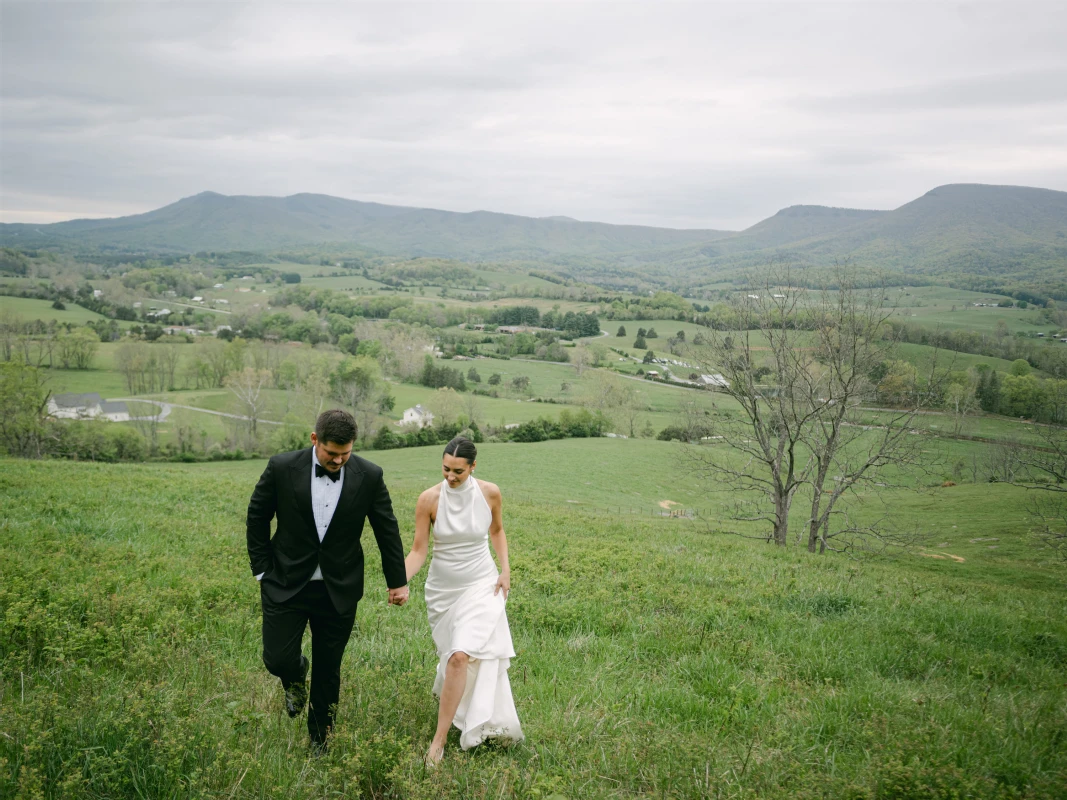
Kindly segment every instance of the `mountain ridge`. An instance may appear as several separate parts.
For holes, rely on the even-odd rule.
[[[116,252],[185,253],[234,250],[261,252],[290,248],[359,247],[365,251],[400,257],[439,257],[470,261],[534,262],[572,267],[589,274],[648,273],[683,276],[690,282],[785,258],[801,266],[823,266],[848,258],[876,268],[919,274],[959,273],[990,274],[1010,270],[1035,275],[1058,275],[1067,284],[1067,192],[1031,187],[946,183],[893,210],[853,209],[814,205],[792,205],[743,230],[678,229],[581,221],[561,216],[535,218],[489,211],[458,212],[375,203],[304,192],[284,197],[222,194],[208,190],[142,214],[99,220],[72,220],[48,225],[0,224],[0,244],[5,246],[98,248]]]

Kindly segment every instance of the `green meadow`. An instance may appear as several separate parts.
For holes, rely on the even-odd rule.
[[[1000,484],[894,490],[886,498],[899,522],[931,529],[927,545],[893,557],[857,560],[837,555],[812,556],[715,531],[735,529],[720,514],[691,519],[630,513],[628,508],[668,501],[695,507],[715,491],[686,476],[679,444],[600,439],[482,446],[477,472],[501,485],[514,575],[508,613],[517,652],[509,674],[527,740],[511,748],[485,747],[463,754],[453,736],[441,768],[428,772],[421,762],[437,715],[431,689],[435,659],[419,575],[408,607],[387,607],[373,541],[367,532],[368,588],[344,662],[339,726],[327,757],[308,758],[304,723],[285,716],[279,684],[261,666],[258,593],[244,554],[243,511],[264,461],[194,465],[108,465],[0,460],[0,564],[0,732],[0,797],[690,798],[1058,798],[1067,790],[1067,600],[1063,570],[1027,536],[1024,490]],[[438,479],[438,447],[368,454],[384,466],[405,541],[411,543],[416,493]]]
[[[25,320],[41,320],[45,322],[53,321],[80,326],[90,322],[105,319],[102,315],[84,308],[74,303],[66,303],[66,310],[59,310],[52,307],[52,302],[45,300],[0,295],[0,313],[5,319],[18,318]]]
[[[258,593],[244,554],[244,509],[265,460],[105,465],[70,461],[0,461],[0,797],[179,798],[778,798],[872,800],[1047,800],[1067,796],[1067,579],[1063,563],[1032,536],[1027,490],[988,479],[1001,442],[1041,443],[1037,425],[983,413],[967,416],[956,439],[951,414],[923,413],[909,425],[924,468],[891,468],[840,506],[858,525],[879,520],[914,537],[911,547],[876,556],[819,555],[766,545],[764,524],[732,519],[737,493],[698,477],[693,456],[716,451],[737,466],[739,457],[713,442],[694,447],[647,438],[569,439],[528,444],[490,441],[479,446],[478,476],[501,485],[514,574],[509,616],[517,652],[510,678],[528,740],[511,748],[488,746],[464,754],[453,737],[442,767],[428,772],[421,761],[437,718],[432,686],[435,660],[419,575],[409,607],[388,608],[372,535],[367,531],[368,589],[344,663],[339,728],[326,758],[308,758],[305,725],[284,715],[279,684],[262,668]],[[636,392],[636,431],[680,425],[685,404],[720,418],[738,413],[725,396],[636,379],[641,363],[608,350],[604,370],[515,358],[438,362],[482,378],[475,386],[499,397],[459,393],[454,411],[494,427],[595,407],[610,380]],[[973,308],[992,297],[939,287],[915,287],[897,300],[900,314],[928,326],[961,324],[979,330],[1040,330],[1034,309]],[[210,412],[242,413],[231,390],[178,388],[144,398],[179,404],[154,432],[161,445],[192,437],[197,450],[236,438],[237,422]],[[440,478],[440,446],[361,453],[384,467],[405,542],[412,542],[414,499]],[[128,397],[111,342],[100,346],[91,370],[48,370],[49,390]],[[705,329],[689,322],[600,320],[606,335],[583,342],[645,356],[632,346],[639,326],[659,332],[647,345],[667,357],[667,338],[683,330],[688,342]],[[595,307],[582,301],[516,297],[471,303],[427,286],[400,293],[414,301],[456,307],[522,305],[583,311]],[[331,266],[271,263],[271,270],[300,272],[304,285],[368,294],[394,290],[360,276],[334,276]],[[895,352],[925,373],[934,365],[962,370],[983,362],[1007,373],[1011,362],[904,344]],[[312,421],[321,396],[265,388],[261,419]],[[275,284],[232,281],[204,297],[229,299],[228,311],[258,313],[273,299]],[[2,297],[5,315],[84,322],[98,317],[71,304],[61,313],[45,301]],[[478,287],[500,292],[550,288],[541,278],[477,268]],[[390,425],[416,403],[435,405],[434,389],[390,380]],[[343,357],[334,346],[292,349],[300,362]],[[800,490],[790,519],[794,535],[802,534],[808,497]],[[857,421],[877,425],[892,417],[872,407]],[[617,432],[629,431],[623,412],[613,411]],[[131,413],[150,413],[148,403],[130,402]]]

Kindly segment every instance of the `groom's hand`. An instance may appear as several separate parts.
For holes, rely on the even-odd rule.
[[[396,605],[401,606],[405,604],[409,597],[409,590],[406,585],[395,589],[389,589],[388,594],[388,603],[391,605]]]

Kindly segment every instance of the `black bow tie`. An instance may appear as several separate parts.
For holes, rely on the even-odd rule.
[[[318,478],[324,476],[335,482],[340,479],[341,473],[340,469],[335,472],[331,472],[321,465],[316,463],[315,470],[315,476]]]

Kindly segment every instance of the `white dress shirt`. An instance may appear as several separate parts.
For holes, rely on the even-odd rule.
[[[315,472],[315,466],[319,464],[314,446],[312,452],[311,499],[318,537],[321,543],[329,526],[340,497],[344,476],[344,467],[341,468],[339,479],[335,481],[326,476],[316,477]],[[310,580],[322,580],[321,566],[317,566]]]
[[[315,467],[320,465],[314,447],[312,447],[311,491],[312,506],[318,537],[321,543],[326,533],[339,500],[344,479],[344,467],[342,467],[339,479],[335,481],[326,476],[316,477]],[[317,566],[315,571],[310,580],[322,580],[321,566]],[[257,581],[261,580],[265,573],[261,573],[255,576]]]

